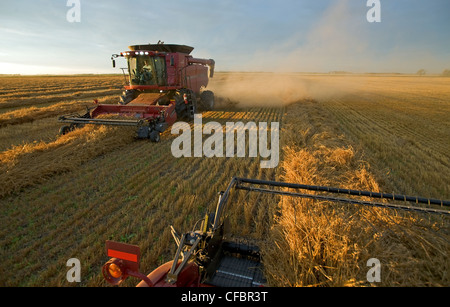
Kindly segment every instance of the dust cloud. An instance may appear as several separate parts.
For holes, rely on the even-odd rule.
[[[357,31],[354,25],[356,15],[348,0],[344,0],[331,4],[312,28],[305,32],[305,29],[300,29],[296,32],[289,33],[283,43],[253,52],[243,71],[264,71],[260,73],[218,73],[216,79],[211,81],[209,88],[215,92],[219,105],[226,103],[241,107],[258,106],[281,106],[305,99],[320,100],[338,96],[346,93],[350,90],[359,90],[363,85],[355,78],[351,78],[327,74],[331,71],[344,71],[348,68],[354,71],[358,71],[358,65],[364,66],[361,61],[367,61],[364,54],[368,47],[364,33]],[[314,72],[301,74],[296,72]],[[362,12],[364,18],[366,7]]]
[[[266,73],[224,73],[211,83],[209,87],[215,94],[218,103],[223,105],[230,104],[237,107],[266,106],[270,106],[274,105],[279,106],[285,105],[298,100],[306,98],[307,94],[306,87],[303,82],[297,82],[296,77],[278,74]]]
[[[219,107],[277,107],[285,106],[303,100],[323,100],[341,97],[350,93],[354,93],[363,90],[364,85],[364,81],[356,76],[350,75],[314,74],[288,73],[218,73],[214,80],[209,84],[208,89],[214,91],[216,98],[216,105]]]

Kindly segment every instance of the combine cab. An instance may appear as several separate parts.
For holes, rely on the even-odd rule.
[[[59,121],[68,124],[60,128],[60,134],[65,134],[78,127],[88,124],[106,125],[137,126],[137,138],[148,138],[157,143],[160,139],[160,134],[178,119],[190,120],[198,110],[210,110],[214,108],[214,93],[206,89],[209,79],[213,77],[215,64],[214,60],[193,58],[190,54],[194,48],[182,45],[172,45],[159,43],[155,44],[130,46],[128,51],[112,55],[113,67],[115,67],[115,59],[120,57],[126,59],[128,64],[128,70],[126,75],[127,83],[117,105],[107,104],[100,104],[92,109],[88,109],[85,115],[75,114],[60,116]]]
[[[257,287],[264,286],[266,281],[258,247],[251,244],[246,239],[230,239],[226,232],[224,212],[231,193],[235,190],[243,190],[251,192],[264,193],[362,205],[445,215],[450,215],[450,211],[446,209],[438,209],[430,206],[450,207],[450,201],[446,201],[401,195],[318,186],[240,178],[235,177],[231,181],[226,190],[220,194],[215,213],[205,214],[199,229],[180,235],[171,226],[171,231],[177,247],[174,259],[157,268],[147,276],[139,272],[140,250],[138,246],[111,241],[106,241],[106,252],[111,259],[104,265],[102,270],[105,280],[113,285],[118,285],[129,276],[137,277],[142,280],[137,287]],[[376,202],[351,198],[337,198],[329,194],[344,194],[349,196],[366,197],[388,200],[390,202]],[[314,194],[307,194],[301,190],[314,191]],[[428,207],[421,207],[416,204],[426,204]]]

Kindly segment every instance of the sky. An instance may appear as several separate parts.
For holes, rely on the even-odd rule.
[[[367,6],[367,0],[176,0],[164,1],[142,0],[79,0],[80,8],[79,22],[69,22],[67,14],[73,6],[66,0],[0,0],[0,74],[36,74],[121,73],[119,67],[126,67],[126,62],[119,58],[117,68],[111,67],[111,54],[128,50],[128,45],[156,43],[160,40],[166,43],[194,46],[193,56],[199,58],[211,58],[216,60],[216,71],[320,72],[339,71],[384,73],[388,72],[413,73],[423,68],[429,73],[440,73],[445,69],[450,69],[450,0],[380,0],[381,22],[368,23],[367,12],[372,8]]]

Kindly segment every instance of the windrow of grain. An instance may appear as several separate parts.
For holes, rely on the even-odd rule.
[[[101,268],[107,258],[104,252],[104,241],[110,239],[139,245],[142,249],[141,270],[146,273],[172,258],[176,247],[172,239],[169,226],[173,225],[180,233],[191,230],[197,220],[203,217],[206,212],[213,212],[217,201],[217,193],[225,188],[233,176],[244,176],[263,179],[275,179],[275,170],[260,170],[258,158],[176,158],[172,156],[170,147],[175,137],[169,130],[162,134],[161,142],[156,144],[145,140],[134,140],[133,135],[134,130],[127,132],[122,129],[87,127],[74,131],[52,142],[41,142],[13,148],[2,156],[4,164],[15,174],[8,183],[23,186],[15,188],[12,196],[4,196],[0,201],[3,214],[0,221],[5,227],[1,229],[0,255],[4,260],[2,266],[12,268],[0,277],[0,284],[6,285],[45,286],[77,286],[67,282],[65,262],[73,256],[82,262],[82,286],[106,286],[101,274]],[[228,215],[240,217],[232,221],[232,226],[236,232],[253,235],[255,231],[260,234],[268,230],[257,220],[268,219],[267,205],[249,200],[242,194],[227,210]],[[213,119],[223,124],[232,120],[240,121],[281,120],[283,111],[275,108],[256,109],[250,117],[244,112],[231,112],[223,119]],[[43,179],[40,175],[47,169],[56,170]],[[136,279],[130,278],[124,286],[136,285]],[[31,185],[24,186],[20,183],[22,179]],[[203,125],[212,120],[205,116]],[[210,116],[215,117],[214,112],[209,112]],[[24,177],[27,172],[31,179]],[[33,177],[38,181],[31,181]]]
[[[448,286],[450,282],[448,274],[449,222],[440,218],[406,212],[398,212],[393,210],[283,197],[277,207],[279,212],[276,216],[270,232],[270,239],[264,247],[264,265],[271,285],[281,286]],[[335,187],[376,191],[380,190],[369,164],[364,161],[364,157],[344,135],[338,134],[334,123],[326,110],[321,109],[321,105],[313,101],[305,101],[288,107],[285,121],[283,157],[281,177],[283,181],[315,185],[326,185]],[[367,276],[369,270],[368,259],[377,258],[381,264],[381,281],[377,283],[369,283]]]
[[[105,153],[125,145],[133,141],[134,131],[129,129],[121,129],[113,132],[114,129],[104,126],[99,128],[92,126],[87,126],[60,137],[53,141],[49,142],[30,143],[16,146],[0,153],[0,181],[3,183],[0,186],[0,197],[19,192],[28,186],[37,184],[52,176],[66,172],[72,171],[81,164]]]
[[[421,191],[414,180],[404,181],[398,173],[399,164],[391,162],[389,176],[383,178],[384,169],[379,167],[394,156],[397,161],[404,155],[408,156],[408,166],[423,164],[414,172],[422,178],[437,178],[425,175],[434,161],[448,167],[447,143],[437,139],[445,135],[449,125],[444,116],[448,106],[445,102],[447,85],[437,79],[419,80],[415,78],[316,76],[292,75],[285,89],[270,91],[282,98],[299,100],[285,109],[279,108],[263,90],[240,109],[225,108],[203,113],[203,125],[215,120],[223,125],[228,121],[280,121],[280,165],[274,169],[260,169],[260,158],[200,158],[194,157],[176,158],[171,155],[171,144],[175,137],[167,130],[158,144],[133,139],[134,129],[87,126],[61,137],[48,133],[53,129],[57,133],[57,115],[73,112],[83,112],[86,101],[71,100],[70,89],[92,91],[94,85],[105,88],[121,82],[120,76],[0,78],[0,103],[43,96],[51,91],[68,99],[60,103],[31,105],[13,110],[5,107],[0,115],[0,143],[0,225],[0,286],[106,286],[100,268],[107,259],[103,243],[109,239],[139,245],[142,251],[141,270],[146,273],[172,258],[176,247],[170,233],[170,224],[181,233],[191,230],[196,221],[215,209],[218,191],[224,190],[233,176],[333,186],[377,191],[386,188],[404,187],[403,191]],[[240,191],[233,197],[227,210],[230,229],[234,234],[266,241],[261,247],[269,286],[341,286],[370,285],[395,286],[450,285],[448,274],[449,220],[403,212],[288,198],[271,197]],[[392,122],[409,116],[408,101],[418,96],[429,99],[413,103],[415,113],[433,108],[428,117],[397,125]],[[82,263],[81,284],[68,283],[66,261],[74,256]],[[372,257],[381,261],[381,283],[368,283],[366,274],[370,268],[366,263]],[[446,181],[432,180],[428,190],[441,191]],[[218,74],[214,78],[220,82],[237,78],[232,74]],[[403,149],[411,145],[420,149],[418,155],[407,155]],[[117,96],[107,95],[99,98],[99,102],[114,103]],[[253,90],[240,87],[227,98],[238,99],[234,94]],[[389,152],[383,139],[398,145]],[[129,279],[124,286],[134,286],[137,279]],[[237,74],[243,84],[249,74]],[[302,93],[295,91],[298,80],[301,84]],[[439,124],[428,125],[433,118],[439,119]],[[256,78],[264,85],[269,78]],[[367,115],[367,109],[373,113],[372,121]],[[412,138],[417,130],[425,133]],[[371,107],[374,101],[379,101],[379,107]],[[347,91],[344,96],[336,88]],[[397,95],[405,98],[390,100]],[[430,89],[430,82],[438,82]]]

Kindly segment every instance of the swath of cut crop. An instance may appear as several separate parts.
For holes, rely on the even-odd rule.
[[[3,184],[0,187],[0,197],[13,193],[18,192],[24,188],[41,182],[54,175],[72,170],[84,162],[95,157],[130,143],[134,140],[133,135],[134,131],[127,129],[115,129],[103,126],[99,128],[91,126],[87,126],[62,136],[54,141],[49,143],[43,142],[20,145],[16,146],[9,150],[0,153],[0,167],[1,169],[0,180]]]
[[[44,118],[55,117],[62,114],[60,112],[74,112],[81,111],[83,107],[78,101],[67,103],[60,103],[47,107],[35,107],[25,108],[10,112],[6,113],[0,114],[0,128],[9,125],[16,125],[34,121],[34,120]]]
[[[292,75],[293,80],[300,80],[302,92],[273,90],[269,93],[284,94],[290,99],[303,99],[285,109],[277,109],[271,95],[258,94],[265,105],[256,107],[253,101],[236,101],[251,107],[237,111],[229,108],[203,113],[203,125],[210,121],[280,121],[281,164],[277,169],[261,170],[259,158],[174,158],[169,151],[174,137],[166,130],[158,144],[133,140],[134,131],[88,127],[63,137],[34,142],[30,140],[18,141],[19,135],[14,138],[15,146],[6,145],[0,169],[0,182],[22,186],[4,190],[6,196],[0,198],[0,259],[0,286],[107,286],[100,271],[106,259],[103,242],[110,239],[139,245],[142,251],[141,270],[148,273],[173,257],[176,248],[169,229],[170,224],[179,232],[190,231],[196,220],[215,207],[218,193],[226,187],[232,176],[338,186],[361,189],[392,191],[389,183],[400,180],[394,164],[387,182],[380,181],[377,170],[384,171],[377,164],[400,148],[418,143],[430,145],[430,155],[406,155],[413,165],[423,164],[414,157],[432,163],[436,159],[448,165],[445,144],[435,138],[446,133],[448,127],[445,115],[449,95],[448,84],[437,78],[352,76]],[[227,209],[232,227],[240,234],[268,239],[268,245],[263,245],[263,259],[270,286],[366,286],[367,259],[374,257],[380,260],[382,267],[382,286],[450,285],[448,278],[448,221],[391,211],[338,205],[324,202],[299,201],[285,197],[280,200],[240,193]],[[25,95],[33,96],[33,90],[62,88],[62,84],[75,88],[106,84],[114,78],[90,76],[57,78],[5,78],[0,81],[0,99],[19,95],[25,86],[30,89]],[[68,283],[66,260],[73,257],[79,258],[82,264],[82,283]],[[416,130],[408,121],[394,125],[385,119],[397,120],[409,114],[408,105],[426,115],[422,121],[415,117]],[[378,151],[378,139],[393,139],[399,144],[390,151]],[[412,136],[421,127],[434,137]],[[414,173],[421,176],[428,168],[424,165]],[[429,186],[438,190],[442,183],[432,181]],[[134,286],[137,279],[129,279],[123,286]],[[27,127],[19,123],[5,128],[13,134],[11,127]],[[53,121],[61,114],[58,110],[49,117]],[[228,74],[232,78],[242,78],[242,74]],[[363,115],[371,112],[373,121]],[[434,124],[433,119],[439,119],[440,124]],[[372,131],[370,139],[364,136]],[[80,133],[75,140],[70,137]]]
[[[89,98],[95,99],[95,98],[114,95],[117,97],[120,93],[120,91],[116,89],[108,89],[104,90],[84,91],[73,91],[70,93],[45,95],[36,97],[11,100],[4,102],[0,102],[0,112],[4,109],[13,108],[22,108],[32,106],[36,106],[44,104],[59,103],[76,99],[81,100],[85,100]]]
[[[49,142],[55,140],[58,136],[59,129],[61,128],[62,124],[55,119],[51,119],[43,118],[45,119],[35,120],[35,121],[18,125],[9,125],[0,129],[0,152],[10,149],[15,146],[21,145],[25,145],[29,143],[37,143],[42,141]]]
[[[56,119],[61,115],[72,113],[78,113],[83,114],[86,112],[86,108],[90,108],[95,106],[94,101],[90,100],[78,100],[76,101],[64,102],[53,104],[48,106],[21,108],[17,110],[0,114],[0,128],[10,125],[17,125],[34,121],[40,119],[54,117]],[[112,103],[116,98],[116,96],[107,96],[97,99],[97,103]]]
[[[370,286],[366,276],[368,269],[366,263],[369,258],[378,258],[382,265],[382,275],[381,286],[444,286],[449,284],[449,278],[446,273],[448,265],[447,261],[449,224],[440,219],[411,213],[398,212],[386,209],[362,207],[287,197],[283,197],[279,205],[279,213],[276,217],[270,235],[269,244],[265,245],[263,258],[270,284],[277,286]],[[378,191],[379,187],[368,164],[363,159],[362,153],[349,146],[350,142],[345,137],[335,134],[333,124],[324,122],[320,114],[325,112],[318,104],[306,101],[297,105],[288,107],[285,120],[287,127],[291,125],[306,133],[293,135],[293,130],[286,131],[283,152],[282,172],[281,177],[283,181],[317,185],[323,185],[362,190]]]
[[[142,252],[140,269],[144,272],[150,272],[161,264],[172,259],[176,248],[170,232],[170,224],[180,232],[191,230],[197,219],[202,218],[206,211],[212,212],[217,202],[217,192],[223,190],[233,176],[267,179],[276,179],[276,169],[260,170],[260,158],[174,158],[169,151],[175,136],[166,130],[157,144],[146,141],[134,141],[116,150],[110,150],[100,157],[88,160],[68,173],[56,175],[44,183],[21,191],[17,197],[11,196],[0,199],[2,211],[0,222],[9,225],[0,230],[0,243],[7,248],[0,251],[0,257],[4,259],[3,267],[14,267],[0,277],[0,283],[10,286],[18,285],[31,286],[43,285],[64,286],[79,286],[66,282],[67,268],[65,264],[68,258],[77,257],[83,264],[81,286],[107,286],[101,274],[101,267],[107,259],[104,250],[104,242],[109,239],[140,245]],[[240,217],[236,221],[232,221],[238,231],[246,234],[255,235],[263,231],[264,223],[255,223],[255,219],[268,218],[267,205],[263,202],[254,202],[240,196],[227,210],[230,215]],[[274,108],[255,110],[248,119],[257,122],[263,118],[282,120],[283,111]],[[222,125],[233,118],[243,120],[244,113],[230,111],[225,118],[218,120]],[[130,278],[123,286],[134,286],[137,280]],[[204,116],[203,124],[215,119]],[[18,155],[19,161],[27,155]],[[10,233],[6,228],[17,230]],[[245,205],[238,200],[248,201]],[[210,115],[214,117],[213,110]]]

